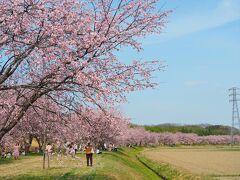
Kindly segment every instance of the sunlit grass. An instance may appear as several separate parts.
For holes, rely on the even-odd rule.
[[[228,154],[240,152],[240,147],[238,146],[230,147],[232,146],[207,146],[190,146],[143,148],[123,148],[116,152],[105,152],[99,155],[94,155],[93,160],[94,160],[93,167],[87,167],[85,156],[84,154],[77,154],[77,158],[73,159],[70,157],[64,157],[63,155],[62,161],[57,160],[57,155],[53,156],[50,161],[50,169],[43,169],[42,167],[43,159],[41,154],[33,154],[26,156],[21,156],[20,160],[6,159],[0,159],[0,179],[95,179],[99,180],[103,179],[110,180],[117,179],[121,180],[123,179],[150,180],[161,179],[160,177],[171,179],[203,179],[226,178],[231,178],[231,173],[215,175],[211,174],[198,174],[194,172],[188,171],[183,167],[179,167],[175,164],[168,163],[162,159],[163,155],[156,154],[159,150],[161,153],[168,152],[182,152],[186,154],[185,157],[188,157],[188,153],[194,152],[201,153],[207,151],[207,152],[226,153]],[[193,162],[197,162],[197,159],[192,159]],[[200,159],[204,157],[199,156]]]
[[[141,149],[131,149],[126,148],[126,149],[116,152],[105,152],[99,155],[94,155],[94,163],[93,167],[87,167],[86,165],[85,154],[78,154],[75,160],[69,157],[68,158],[64,157],[62,163],[58,161],[55,155],[50,161],[50,169],[42,169],[42,156],[31,156],[21,157],[20,160],[1,160],[0,172],[0,178],[3,179],[147,179],[159,179],[159,177],[137,160],[135,156]]]

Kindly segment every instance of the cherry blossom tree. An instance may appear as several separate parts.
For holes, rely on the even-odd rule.
[[[47,141],[51,140],[56,136],[60,134],[61,134],[61,126],[65,127],[64,126],[65,121],[63,119],[62,114],[59,107],[49,99],[45,97],[41,97],[43,98],[38,99],[28,110],[18,124],[11,130],[5,135],[11,137],[17,141],[22,142],[25,148],[25,151],[28,152],[32,142],[33,138],[38,142],[40,151],[44,147]]]
[[[117,137],[117,144],[128,146],[138,146],[153,145],[157,145],[158,143],[158,133],[154,133],[146,131],[143,127],[137,127],[135,128],[127,128],[123,134],[121,136]]]
[[[83,117],[84,119],[80,122],[84,122],[84,133],[85,131],[84,138],[85,142],[89,141],[95,144],[96,145],[98,144],[103,147],[104,143],[116,142],[115,141],[117,136],[118,136],[122,135],[125,129],[128,128],[129,120],[129,119],[122,116],[120,112],[116,112],[118,111],[112,109],[108,109],[108,111],[103,112],[97,109],[91,110],[88,109],[85,113],[87,113]]]
[[[60,106],[59,108],[56,103],[52,102],[51,99],[46,98],[42,98],[37,100],[25,114],[21,121],[6,135],[12,137],[7,139],[15,139],[19,142],[24,142],[25,147],[30,147],[33,137],[38,142],[40,151],[44,149],[47,142],[53,143],[57,141],[62,143],[67,142],[74,142],[80,144],[85,144],[90,141],[92,144],[104,146],[102,145],[106,142],[115,142],[117,136],[122,135],[124,131],[128,127],[129,119],[123,117],[120,112],[114,109],[110,108],[103,108],[109,110],[104,112],[98,109],[93,109],[85,108],[84,110],[80,107],[79,111],[75,113],[63,112]]]
[[[59,141],[64,142],[68,141],[70,142],[74,142],[78,144],[87,144],[87,142],[91,142],[92,144],[97,145],[103,146],[104,143],[109,142],[114,142],[118,136],[123,134],[124,130],[127,129],[129,123],[129,119],[122,116],[120,112],[114,109],[110,108],[105,108],[109,111],[102,111],[98,109],[91,109],[87,108],[83,110],[81,109],[81,114],[75,113],[70,113],[65,116],[65,122],[64,126],[58,126],[58,133],[54,133],[53,138]]]
[[[160,33],[165,24],[168,13],[156,10],[156,0],[120,0],[116,3],[111,0],[93,0],[89,1],[67,0],[0,0],[0,95],[0,139],[13,128],[17,125],[27,111],[37,100],[43,96],[47,96],[57,103],[70,110],[74,109],[77,105],[104,107],[104,104],[112,105],[126,100],[125,95],[128,92],[154,87],[157,84],[152,82],[152,72],[156,70],[162,69],[162,64],[156,61],[148,61],[142,62],[136,60],[129,64],[124,63],[115,56],[114,52],[125,46],[131,47],[137,50],[141,50],[141,45],[138,41],[139,37],[144,37],[149,34],[154,33]]]

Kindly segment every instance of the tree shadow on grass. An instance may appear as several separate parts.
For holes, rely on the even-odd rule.
[[[13,158],[0,158],[0,165],[12,163],[14,161]]]
[[[116,151],[118,152],[113,152],[120,155],[121,157],[121,155],[124,156],[129,157],[129,155],[128,155],[122,151]]]
[[[0,165],[12,163],[18,161],[20,161],[26,159],[30,157],[42,156],[42,154],[38,153],[30,153],[25,156],[20,156],[18,160],[14,160],[14,158],[13,157],[7,158],[1,158],[0,156]]]
[[[14,176],[0,177],[0,179],[9,180],[115,180],[115,178],[108,176],[104,174],[94,174],[76,175],[69,172],[67,173],[66,173],[62,176],[41,176],[27,175]]]

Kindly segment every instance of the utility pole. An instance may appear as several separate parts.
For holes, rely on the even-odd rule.
[[[236,125],[236,128],[240,130],[240,120],[238,108],[238,103],[236,102],[240,101],[240,99],[238,99],[238,97],[240,94],[238,91],[240,90],[240,89],[236,87],[233,87],[229,89],[230,93],[230,101],[232,104],[232,119],[231,136],[231,143],[233,146],[234,142],[234,130]]]

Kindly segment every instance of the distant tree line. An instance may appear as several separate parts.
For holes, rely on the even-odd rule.
[[[161,133],[166,132],[175,133],[179,132],[184,133],[192,133],[196,134],[200,136],[217,135],[227,135],[231,134],[231,127],[227,126],[219,125],[204,125],[206,126],[200,125],[183,125],[167,124],[163,124],[161,125],[145,125],[143,126],[147,131]],[[240,134],[240,132],[238,129],[234,129],[234,134]],[[135,127],[139,125],[136,125],[132,124],[131,127]]]

